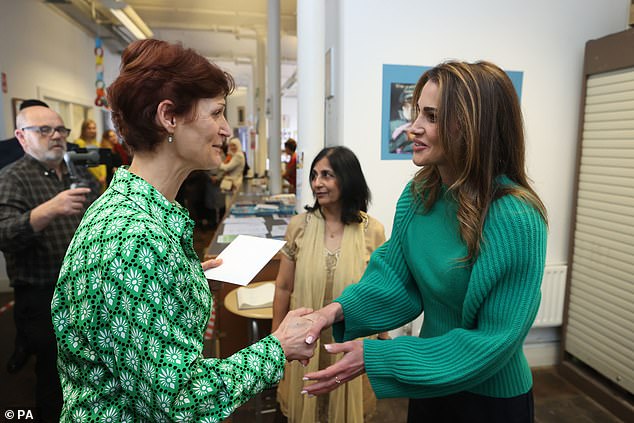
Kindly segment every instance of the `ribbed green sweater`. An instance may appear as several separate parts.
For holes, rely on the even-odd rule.
[[[359,283],[348,287],[336,301],[343,306],[344,320],[334,326],[335,339],[339,342],[399,327],[415,318],[424,310],[424,323],[419,337],[405,336],[388,341],[378,340],[364,340],[365,369],[378,398],[401,397],[420,398],[435,397],[466,391],[493,397],[506,398],[526,393],[532,387],[532,375],[522,350],[523,342],[535,318],[541,298],[540,289],[545,259],[547,231],[545,223],[536,209],[515,197],[507,195],[493,202],[485,221],[480,253],[473,265],[466,266],[456,260],[466,255],[466,247],[459,234],[456,214],[457,204],[448,196],[442,196],[428,213],[423,212],[418,200],[414,199],[408,183],[397,204],[392,237],[373,254],[366,271]]]

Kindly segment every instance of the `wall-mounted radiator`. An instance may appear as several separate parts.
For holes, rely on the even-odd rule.
[[[541,289],[542,297],[540,307],[537,316],[533,325],[535,327],[554,327],[562,325],[565,292],[565,288],[567,269],[567,265],[547,265],[544,272]]]
[[[546,265],[541,288],[542,297],[537,316],[532,327],[544,328],[561,326],[563,321],[563,314],[565,291],[565,287],[567,272],[567,265],[564,264]],[[389,332],[393,337],[405,335],[412,335],[417,336],[423,321],[424,312],[418,318],[402,327]]]

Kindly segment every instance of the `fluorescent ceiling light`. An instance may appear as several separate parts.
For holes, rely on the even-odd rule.
[[[144,39],[152,37],[153,33],[149,28],[130,6],[127,6],[123,8],[111,8],[110,11],[131,34],[138,39]]]

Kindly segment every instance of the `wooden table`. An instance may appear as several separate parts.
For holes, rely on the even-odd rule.
[[[226,358],[249,345],[249,333],[242,328],[252,324],[248,319],[256,319],[258,326],[258,334],[264,336],[270,333],[271,327],[272,311],[265,317],[239,314],[248,310],[239,310],[240,313],[236,312],[230,308],[237,309],[237,302],[234,291],[237,287],[234,284],[212,281],[211,285],[216,288],[211,290],[214,292],[214,301],[217,303],[216,310],[220,358]],[[270,281],[276,278],[279,265],[279,258],[274,257],[262,270],[254,279],[254,281]],[[252,285],[258,282],[251,282]]]
[[[226,358],[250,344],[247,333],[243,329],[248,323],[249,317],[229,310],[226,298],[237,285],[212,281],[214,300],[218,303],[217,312],[217,323],[219,342],[220,358]],[[254,278],[250,285],[263,281],[273,281],[277,277],[282,253],[277,253],[262,269]],[[228,244],[219,243],[217,234],[205,251],[205,260],[216,257]],[[259,334],[264,336],[271,332],[271,316],[261,318],[255,317],[258,321]],[[280,224],[284,221],[279,221],[267,216],[265,222],[270,231],[272,224]],[[222,235],[224,228],[224,223],[221,223],[216,233]],[[233,304],[237,304],[234,297]]]
[[[229,292],[224,299],[224,305],[227,310],[237,315],[252,319],[272,319],[272,307],[245,309],[239,309],[237,301],[237,290],[242,287],[237,287]],[[269,281],[253,282],[247,285],[247,289],[255,288],[266,283],[275,283],[274,279]]]
[[[224,307],[230,312],[234,314],[248,319],[249,345],[256,342],[260,339],[259,320],[272,320],[272,307],[248,309],[239,309],[237,299],[237,290],[242,287],[237,287],[230,291],[224,298]],[[247,288],[255,288],[265,283],[274,283],[274,281],[264,281],[260,282],[253,282],[248,285]],[[267,335],[270,331],[270,325],[269,323]]]
[[[225,358],[250,344],[247,333],[243,329],[250,319],[256,318],[258,325],[259,335],[264,336],[270,333],[271,323],[271,317],[260,318],[242,315],[229,310],[230,305],[225,299],[237,286],[212,280],[211,284],[217,306],[217,324],[219,340],[220,357]],[[263,281],[273,281],[277,276],[282,253],[277,253],[254,278],[252,283]],[[216,257],[229,244],[218,242],[218,235],[224,234],[224,220],[216,230],[216,234],[205,251],[204,260]],[[246,192],[240,193],[236,199],[237,204],[260,203],[267,196],[257,189],[251,189]],[[272,226],[287,223],[282,219],[275,219],[271,216],[263,216],[264,222],[270,233]],[[234,298],[233,304],[237,304]]]

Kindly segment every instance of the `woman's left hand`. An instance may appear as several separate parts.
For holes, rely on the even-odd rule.
[[[302,393],[313,395],[318,395],[327,393],[337,388],[343,383],[350,381],[365,372],[363,349],[363,340],[355,340],[343,343],[336,343],[324,345],[324,347],[330,354],[344,353],[343,358],[334,364],[323,370],[306,374],[303,378],[306,380],[318,381],[316,383],[305,386]]]
[[[210,259],[201,263],[203,270],[203,271],[220,266],[222,263],[222,259]]]

